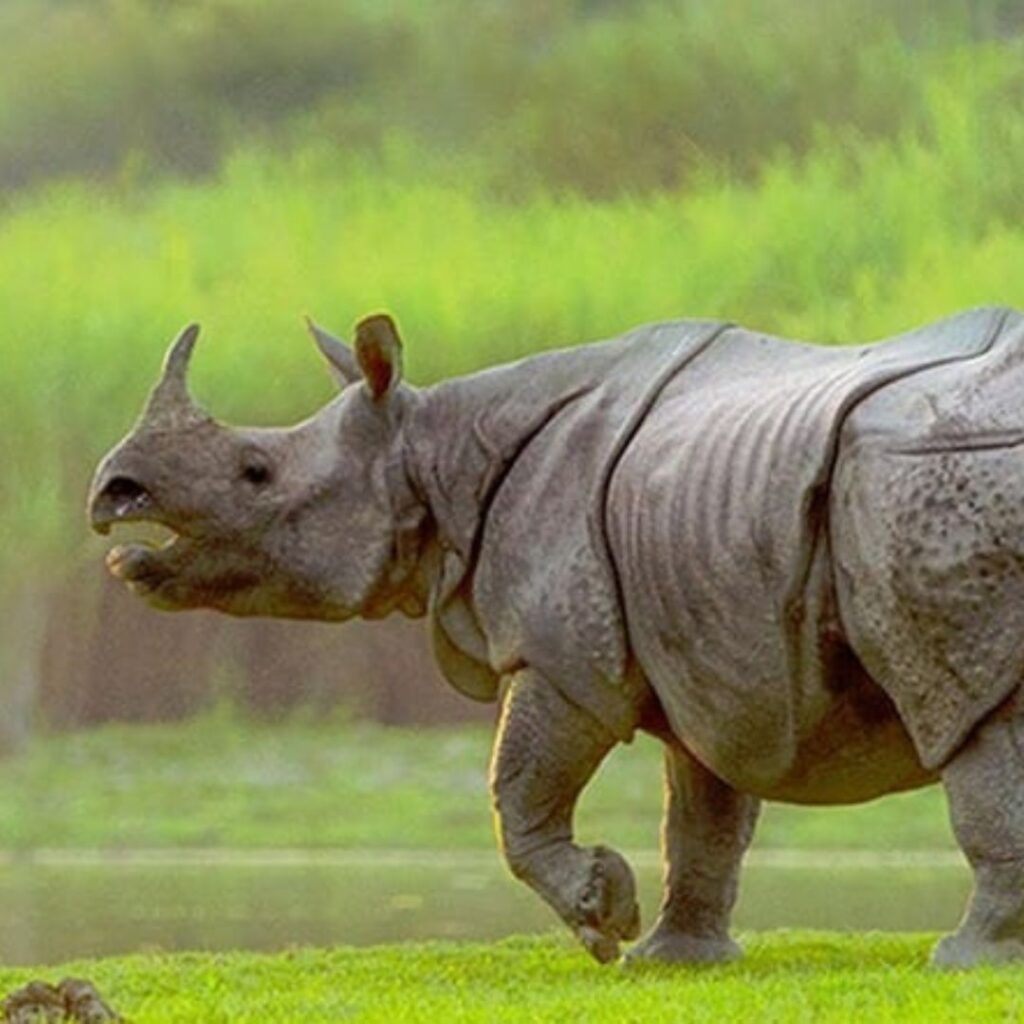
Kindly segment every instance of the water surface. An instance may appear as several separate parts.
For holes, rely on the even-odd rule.
[[[220,856],[209,863],[150,860],[111,863],[100,860],[0,865],[0,961],[9,964],[38,964],[141,951],[216,950],[241,949],[273,951],[297,945],[359,945],[433,939],[489,940],[515,933],[551,931],[558,923],[537,897],[506,874],[495,854],[446,855],[423,853],[328,857],[251,857],[241,864]],[[758,930],[791,927],[849,930],[945,930],[956,924],[969,888],[967,869],[955,863],[879,864],[832,862],[825,855],[810,866],[758,861],[746,868],[735,920],[738,928]],[[637,866],[645,924],[652,921],[661,885],[656,858],[648,854]]]

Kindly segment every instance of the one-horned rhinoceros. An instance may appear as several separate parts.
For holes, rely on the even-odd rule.
[[[543,896],[599,961],[612,960],[639,927],[633,873],[619,853],[573,843],[572,819],[577,797],[607,753],[641,728],[664,741],[667,780],[665,897],[655,927],[628,954],[635,959],[708,963],[738,954],[727,932],[739,869],[762,799],[817,804],[856,802],[942,780],[957,838],[974,870],[975,890],[965,918],[934,954],[941,965],[1024,959],[1024,317],[1004,308],[972,311],[873,346],[829,348],[788,341],[718,322],[680,321],[641,328],[618,339],[546,354],[419,390],[401,381],[400,339],[390,317],[375,315],[357,325],[354,351],[310,325],[342,388],[318,414],[290,429],[236,429],[220,424],[192,402],[184,379],[198,328],[181,333],[136,428],[101,462],[89,497],[92,526],[104,532],[116,521],[157,520],[176,534],[165,547],[121,546],[109,553],[110,570],[153,605],[167,609],[210,607],[234,614],[339,620],[390,613],[429,614],[437,660],[450,684],[473,698],[504,703],[490,777],[501,842],[511,870]]]

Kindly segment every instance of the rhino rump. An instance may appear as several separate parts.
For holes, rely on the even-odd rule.
[[[994,346],[966,364],[935,369],[884,391],[859,408],[847,426],[834,484],[832,538],[838,601],[845,630],[863,665],[894,701],[926,768],[941,768],[979,722],[1015,692],[1024,678],[1024,425],[1019,396],[1024,392],[1024,326],[1019,315],[1009,314]]]

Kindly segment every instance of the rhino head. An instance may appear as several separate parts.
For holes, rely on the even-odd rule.
[[[231,614],[342,620],[356,615],[376,617],[397,609],[421,615],[426,597],[419,570],[427,525],[426,510],[413,491],[403,468],[402,426],[418,392],[401,381],[401,345],[395,324],[384,314],[362,320],[356,330],[354,352],[310,322],[310,329],[341,387],[340,393],[314,416],[288,429],[238,428],[220,423],[196,404],[187,387],[187,370],[200,330],[195,324],[184,329],[167,353],[162,374],[133,430],[101,461],[91,486],[88,505],[91,527],[105,535],[114,524],[143,521],[162,525],[172,536],[163,546],[135,543],[115,546],[106,559],[111,573],[154,606],[164,609],[214,608]]]

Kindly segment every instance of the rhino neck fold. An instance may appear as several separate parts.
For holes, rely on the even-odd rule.
[[[533,362],[556,362],[549,356],[442,383],[427,391],[406,428],[407,470],[413,486],[429,509],[440,551],[456,555],[467,567],[474,561],[487,511],[506,474],[521,453],[568,406],[590,391],[595,382],[544,372],[549,367],[532,367]]]
[[[500,630],[482,628],[478,598],[487,606],[489,592],[531,564],[549,581],[555,573],[569,589],[584,562],[593,570],[593,602],[614,619],[614,572],[606,545],[602,507],[607,480],[623,448],[668,377],[710,344],[726,326],[712,321],[681,321],[643,327],[618,339],[539,355],[517,363],[440,384],[421,394],[418,405],[403,427],[408,477],[429,511],[439,559],[430,595],[435,652],[447,678],[458,690],[481,699],[493,699],[498,687],[498,668],[519,663],[524,653]],[[556,499],[568,487],[579,497],[579,505],[569,511]],[[614,676],[622,661],[619,644],[606,659]],[[515,615],[545,615],[544,609],[519,609]],[[564,636],[550,646],[560,651],[568,641]],[[589,649],[580,662],[590,664],[595,652]],[[562,546],[566,530],[571,535],[567,548]],[[558,565],[544,563],[557,554]]]
[[[456,689],[475,699],[489,701],[496,698],[499,682],[490,666],[487,640],[476,615],[471,592],[473,574],[490,506],[517,458],[563,410],[588,392],[596,383],[577,352],[550,354],[438,385],[422,393],[420,402],[404,426],[406,478],[429,511],[427,556],[434,651],[443,674]]]

